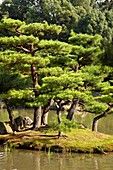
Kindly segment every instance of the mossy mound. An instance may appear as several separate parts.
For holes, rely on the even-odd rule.
[[[113,136],[105,134],[93,132],[91,130],[85,129],[75,129],[71,131],[66,133],[67,134],[59,138],[58,137],[58,133],[56,132],[45,133],[43,132],[30,130],[22,132],[18,132],[15,134],[0,135],[0,139],[1,143],[5,143],[10,149],[10,147],[28,149],[44,151],[65,152],[72,152],[91,153],[102,153],[109,152],[113,151]]]

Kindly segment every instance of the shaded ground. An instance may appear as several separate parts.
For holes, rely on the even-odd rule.
[[[61,152],[73,152],[92,153],[103,153],[113,151],[113,136],[99,133],[93,132],[87,129],[76,129],[72,131],[66,133],[66,136],[58,138],[58,133],[56,132],[45,133],[43,132],[30,130],[21,132],[18,132],[15,134],[0,135],[0,142],[9,148],[20,148],[36,150],[48,151]]]

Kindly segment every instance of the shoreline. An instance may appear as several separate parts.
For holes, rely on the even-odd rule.
[[[113,152],[113,136],[105,134],[93,132],[91,130],[87,129],[75,129],[71,131],[64,134],[67,134],[59,138],[58,136],[58,132],[52,132],[46,133],[38,131],[29,130],[20,132],[15,133],[17,134],[12,134],[0,135],[0,144],[1,144],[7,147],[9,150],[14,148],[17,149],[25,149],[41,151],[53,152],[64,153],[68,152],[77,153],[100,153]]]

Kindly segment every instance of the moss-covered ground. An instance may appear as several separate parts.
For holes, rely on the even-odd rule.
[[[21,148],[28,149],[45,151],[50,152],[54,151],[55,152],[72,152],[91,153],[104,153],[113,151],[113,136],[105,134],[93,132],[91,130],[87,129],[72,129],[74,130],[65,133],[65,135],[58,138],[58,133],[57,131],[49,132],[45,132],[29,130],[21,132],[18,132],[15,134],[0,135],[0,142],[9,148]]]

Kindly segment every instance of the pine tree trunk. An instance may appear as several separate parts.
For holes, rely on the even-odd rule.
[[[14,115],[10,105],[8,101],[8,100],[5,99],[4,101],[6,105],[7,111],[9,115],[10,124],[14,132],[16,129],[15,124]]]
[[[62,104],[62,100],[60,100],[57,104],[57,109],[56,113],[57,113],[58,124],[59,124],[63,123],[61,121],[61,114]],[[58,137],[59,139],[62,135],[62,133],[60,129],[58,132]]]
[[[97,133],[98,125],[98,120],[101,118],[98,118],[98,116],[94,118],[92,127],[92,131],[96,131]]]
[[[36,87],[38,86],[38,76],[36,70],[35,64],[33,64],[35,63],[31,64],[31,73],[33,85],[33,90],[36,98],[39,94],[38,91]]]
[[[36,106],[38,107],[35,107],[34,111],[34,115],[33,128],[36,129],[40,128],[41,124],[41,109],[42,111],[41,106]]]
[[[58,103],[57,101],[57,110],[56,110],[58,122],[60,125],[61,121],[61,116],[62,104],[63,104],[61,99]]]
[[[49,112],[45,111],[47,112],[43,111],[41,121],[41,125],[46,125],[44,126],[48,125],[48,116]]]
[[[48,123],[48,113],[50,109],[50,103],[48,103],[48,105],[44,107],[41,119],[41,125],[47,125]]]
[[[57,112],[57,116],[58,122],[60,125],[61,121],[61,111],[58,107]]]
[[[68,112],[67,119],[71,121],[73,118],[73,116],[75,112],[75,110],[79,102],[79,100],[78,99],[74,99],[70,108]]]
[[[102,118],[103,117],[105,117],[112,108],[113,106],[111,106],[107,109],[106,109],[104,113],[95,117],[93,120],[92,131],[96,131],[97,133],[98,129],[98,120]]]
[[[54,99],[49,99],[48,103],[47,104],[46,106],[45,104],[45,108],[44,106],[43,111],[41,119],[41,125],[48,125],[48,114],[50,109],[51,103],[52,105],[54,101],[52,100]]]
[[[31,73],[33,84],[33,90],[35,95],[35,99],[39,94],[39,93],[37,89],[38,81],[38,76],[36,70],[35,64],[33,62],[31,65]],[[33,127],[34,129],[38,129],[41,125],[41,106],[38,106],[34,108],[34,118]]]

